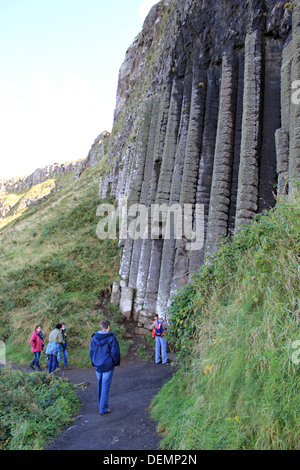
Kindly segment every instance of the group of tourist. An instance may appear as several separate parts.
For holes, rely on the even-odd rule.
[[[110,331],[110,322],[104,319],[101,323],[101,329],[92,335],[89,352],[91,361],[96,373],[98,385],[98,392],[99,414],[104,415],[111,412],[108,406],[108,397],[114,371],[114,368],[120,364],[120,349],[115,334]],[[55,329],[49,334],[49,342],[46,351],[46,355],[48,362],[48,372],[51,373],[59,368],[59,362],[64,356],[64,366],[67,367],[67,352],[65,322],[57,323]],[[153,321],[152,328],[155,339],[155,364],[170,364],[167,353],[167,341],[165,336],[167,332],[168,323],[157,315]],[[44,337],[41,330],[41,326],[37,325],[30,340],[31,345],[31,349],[34,354],[34,358],[29,368],[40,370],[39,360],[41,352],[44,347]]]
[[[49,373],[59,368],[59,364],[63,355],[64,361],[64,367],[67,368],[67,336],[66,332],[65,321],[57,324],[54,330],[50,333],[49,337],[49,341],[48,345],[46,349],[46,357],[48,361],[48,371]],[[45,346],[44,341],[44,336],[42,332],[41,325],[37,325],[30,339],[31,350],[34,354],[34,358],[29,367],[33,370],[41,370],[39,362],[41,353]]]

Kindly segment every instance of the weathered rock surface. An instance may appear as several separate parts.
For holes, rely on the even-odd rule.
[[[20,178],[14,178],[7,180],[0,180],[0,185],[1,189],[5,189],[6,192],[20,192],[27,191],[31,187],[35,185],[43,182],[47,180],[60,174],[74,172],[76,168],[81,167],[82,161],[80,160],[76,162],[62,163],[63,164],[56,163],[47,166],[43,168],[38,168],[31,174],[27,176]]]
[[[215,253],[221,240],[251,221],[255,214],[275,205],[275,197],[284,197],[292,192],[294,178],[300,176],[300,105],[292,103],[292,82],[300,79],[300,2],[287,3],[276,0],[233,0],[229,2],[200,0],[163,0],[152,8],[142,30],[128,50],[120,71],[115,114],[115,129],[112,134],[109,158],[110,166],[109,173],[102,176],[99,195],[104,198],[111,195],[118,199],[126,196],[128,205],[142,203],[151,214],[151,204],[167,205],[178,204],[182,209],[186,203],[195,209],[195,204],[204,204],[202,220],[193,220],[193,231],[201,223],[203,227],[204,245],[196,250],[191,250],[187,237],[163,239],[164,226],[158,224],[154,237],[150,227],[143,238],[122,240],[123,252],[121,263],[120,307],[126,317],[132,316],[141,328],[150,327],[154,312],[167,315],[171,295],[191,279],[192,274]],[[174,228],[174,219],[169,225]]]
[[[59,190],[51,180],[52,179],[59,175],[73,172],[82,166],[82,161],[80,160],[75,162],[62,163],[62,164],[57,163],[41,168],[36,169],[33,173],[27,176],[20,178],[17,177],[6,180],[0,180],[0,218],[3,218],[15,210],[9,197],[11,193],[17,194],[26,193],[20,198],[13,198],[14,202],[18,201],[18,212],[30,206],[39,204],[43,199],[53,192]],[[46,182],[41,190],[36,188],[29,193],[28,193],[31,188],[39,185]]]
[[[13,208],[8,197],[10,193],[26,193],[18,203],[18,211],[28,207],[39,203],[50,194],[59,190],[61,186],[57,186],[50,180],[57,176],[74,172],[74,178],[78,179],[85,170],[97,164],[100,160],[104,158],[107,151],[107,144],[110,133],[104,130],[95,140],[86,158],[74,162],[60,163],[55,163],[42,168],[38,168],[31,174],[21,178],[17,177],[6,180],[0,180],[0,218],[3,218],[9,214]],[[33,187],[48,181],[42,191],[36,190],[29,194],[28,191]]]

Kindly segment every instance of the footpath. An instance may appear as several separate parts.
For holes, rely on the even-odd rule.
[[[152,361],[135,358],[128,358],[121,361],[121,365],[115,369],[109,396],[109,406],[112,412],[101,417],[98,410],[97,391],[97,382],[94,368],[86,369],[73,369],[57,372],[61,376],[66,377],[74,384],[86,384],[77,388],[77,393],[82,405],[79,414],[70,426],[48,444],[45,450],[145,450],[159,450],[159,445],[161,438],[156,431],[156,424],[150,417],[148,409],[151,400],[162,387],[172,376],[176,369],[171,365],[157,365]]]

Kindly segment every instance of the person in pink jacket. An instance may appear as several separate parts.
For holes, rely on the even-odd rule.
[[[40,355],[43,348],[43,335],[41,331],[41,326],[37,325],[30,339],[31,349],[31,350],[34,354],[34,358],[30,365],[30,368],[34,370],[34,366],[36,366],[37,370],[41,370],[40,368],[39,361]]]

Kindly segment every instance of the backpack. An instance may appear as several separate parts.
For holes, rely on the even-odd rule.
[[[155,334],[158,336],[162,336],[162,335],[164,331],[162,324],[165,322],[163,321],[161,321],[161,322],[157,320],[157,325],[155,329]]]

